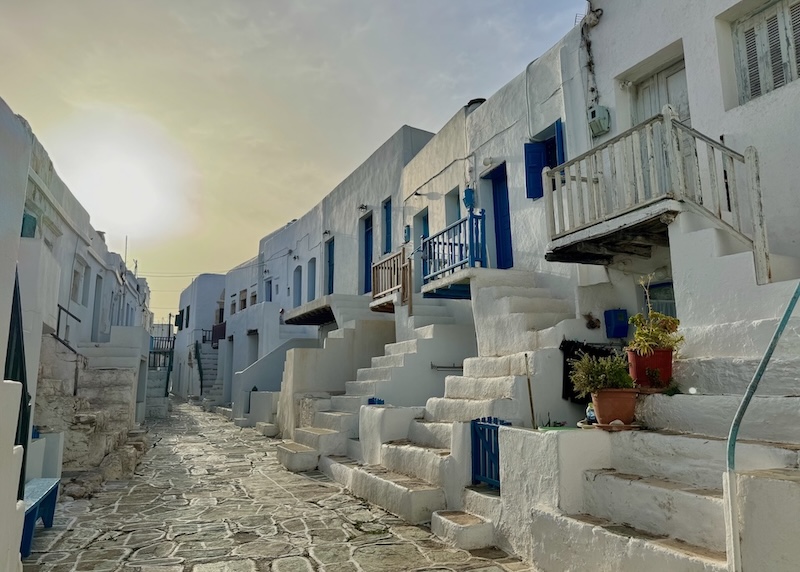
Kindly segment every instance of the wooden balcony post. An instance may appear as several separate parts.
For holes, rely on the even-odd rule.
[[[665,105],[662,112],[664,120],[665,151],[668,160],[672,191],[673,197],[681,201],[686,195],[685,169],[683,157],[680,147],[680,135],[675,124],[678,120],[678,116],[673,107],[669,105]]]
[[[553,195],[555,192],[549,174],[549,167],[543,168],[541,173],[544,197],[545,201],[546,219],[549,240],[553,240],[556,234],[555,222],[554,201]]]
[[[745,162],[748,179],[748,188],[753,216],[754,232],[753,239],[756,276],[758,284],[765,284],[771,282],[771,272],[767,236],[763,210],[761,186],[760,182],[759,163],[757,151],[752,145],[745,150]]]

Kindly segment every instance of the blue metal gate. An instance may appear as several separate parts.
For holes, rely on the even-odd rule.
[[[494,488],[500,489],[499,443],[498,438],[499,428],[502,424],[509,427],[512,423],[496,418],[487,417],[471,420],[472,468],[472,484],[484,483]]]

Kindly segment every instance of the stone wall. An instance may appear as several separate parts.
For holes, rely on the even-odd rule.
[[[152,419],[162,419],[168,417],[169,407],[169,399],[165,394],[166,384],[168,383],[167,376],[167,369],[163,367],[157,370],[151,368],[148,372],[146,403],[146,417]]]

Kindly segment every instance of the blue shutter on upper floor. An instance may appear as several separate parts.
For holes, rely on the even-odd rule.
[[[546,146],[544,142],[532,142],[524,144],[524,151],[526,178],[526,197],[532,199],[537,199],[543,197],[542,169],[547,166],[547,157]]]
[[[558,119],[555,124],[555,131],[557,162],[557,166],[563,164],[566,160],[565,148],[564,144],[563,125],[561,119]]]

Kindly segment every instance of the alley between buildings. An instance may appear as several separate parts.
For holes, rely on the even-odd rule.
[[[527,565],[494,548],[469,552],[452,548],[438,541],[426,527],[406,525],[403,521],[352,496],[318,471],[296,474],[288,472],[275,460],[278,441],[265,438],[252,429],[237,427],[220,417],[184,403],[176,404],[170,416],[149,426],[150,448],[130,480],[109,482],[90,499],[64,500],[59,504],[52,529],[37,528],[32,555],[24,561],[24,572],[73,572],[96,571],[121,572],[295,572],[316,570],[326,572],[424,570],[492,572],[532,570]]]

